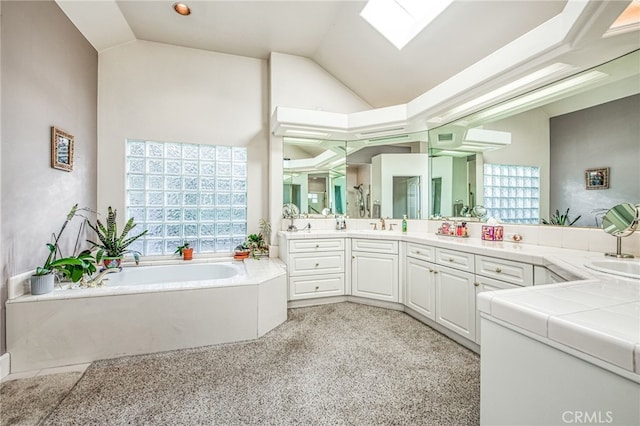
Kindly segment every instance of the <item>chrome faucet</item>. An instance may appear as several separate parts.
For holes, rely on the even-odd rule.
[[[101,271],[97,276],[88,280],[83,276],[81,283],[81,287],[99,287],[103,285],[103,281],[105,281],[104,276],[110,273],[119,272],[123,269],[121,268],[106,268]]]
[[[386,230],[386,224],[385,219],[381,217],[380,219],[381,225],[381,230]]]

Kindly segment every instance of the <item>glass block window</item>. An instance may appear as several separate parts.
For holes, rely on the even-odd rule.
[[[484,164],[484,193],[483,202],[489,216],[497,218],[506,223],[539,224],[540,178],[539,167],[495,164]]]
[[[187,240],[197,253],[209,253],[230,252],[247,238],[247,148],[236,147],[128,140],[126,144],[126,204],[127,218],[133,217],[138,225],[135,229],[147,229],[148,233],[133,244],[131,248],[145,255],[162,255],[173,254],[178,246]]]

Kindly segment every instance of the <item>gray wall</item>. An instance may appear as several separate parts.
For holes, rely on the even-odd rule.
[[[607,209],[622,202],[640,203],[640,95],[634,95],[604,104],[556,117],[550,118],[550,144],[551,170],[550,209],[551,213],[558,209],[562,213],[570,207],[570,218],[583,215],[576,225],[587,226],[595,225],[593,209]],[[594,190],[585,190],[585,169],[610,167],[610,189]]]
[[[58,231],[72,205],[76,204],[96,210],[97,87],[98,54],[52,0],[48,1],[2,1],[1,42],[1,149],[1,194],[2,198],[1,235],[2,288],[1,295],[0,354],[5,352],[5,320],[4,305],[7,296],[6,281],[8,277],[32,270],[44,262],[47,252],[45,245],[52,233]],[[75,136],[74,169],[71,173],[50,168],[50,128],[53,124]],[[64,246],[68,253],[75,239],[77,226],[67,230]]]

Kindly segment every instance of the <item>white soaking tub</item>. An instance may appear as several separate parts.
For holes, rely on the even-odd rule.
[[[6,305],[7,331],[7,349],[11,356],[11,373],[75,364],[128,355],[149,353],[254,339],[261,336],[286,320],[287,300],[285,268],[277,261],[264,258],[258,260],[212,262],[132,267],[125,267],[122,272],[107,274],[104,287],[84,289],[57,289],[52,293],[35,296],[28,294],[10,299]]]

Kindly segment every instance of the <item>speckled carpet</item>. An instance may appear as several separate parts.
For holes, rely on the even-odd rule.
[[[256,341],[94,362],[73,388],[41,423],[47,425],[120,425],[124,424],[179,425],[213,424],[226,425],[253,424],[283,425],[288,424],[365,425],[384,424],[467,425],[479,423],[480,370],[478,356],[403,313],[352,303],[338,304],[289,310],[288,322]]]

